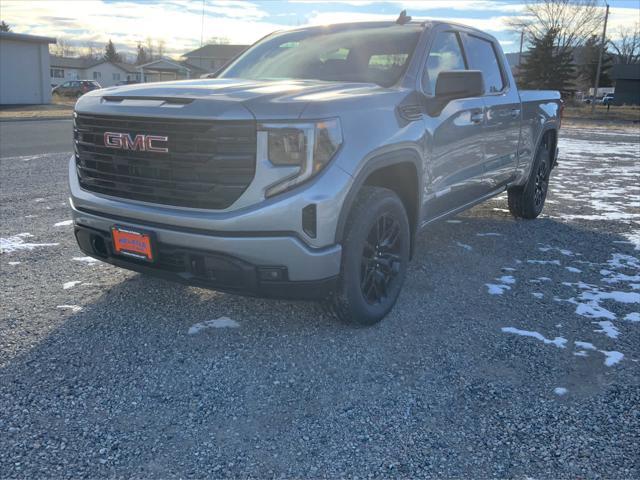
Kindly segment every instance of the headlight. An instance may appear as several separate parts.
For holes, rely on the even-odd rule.
[[[277,123],[261,124],[257,127],[259,132],[264,132],[267,136],[267,156],[272,165],[286,167],[298,167],[295,173],[268,187],[266,191],[266,198],[289,189],[309,179],[323,169],[333,157],[342,143],[342,133],[339,119],[330,119],[313,123]]]

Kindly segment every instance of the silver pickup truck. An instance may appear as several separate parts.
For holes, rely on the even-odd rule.
[[[357,23],[297,29],[271,34],[253,45],[214,78],[117,87],[90,92],[78,100],[74,115],[75,152],[69,163],[70,188],[76,240],[86,254],[121,267],[218,290],[257,296],[321,299],[338,318],[365,326],[380,321],[392,308],[400,292],[418,232],[430,224],[507,191],[509,209],[515,217],[534,219],[543,209],[550,172],[556,162],[562,104],[558,91],[519,91],[500,46],[494,37],[466,26],[443,22],[414,22],[402,15],[396,22]]]

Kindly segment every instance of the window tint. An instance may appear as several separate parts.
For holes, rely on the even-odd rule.
[[[382,27],[377,26],[322,28],[311,28],[290,32],[273,34],[249,49],[219,75],[220,78],[273,79],[315,79],[327,81],[356,82],[375,83],[387,87],[396,83],[401,76],[415,47],[422,30],[418,25],[395,25]]]
[[[499,92],[504,89],[505,85],[498,60],[492,43],[474,36],[468,35],[465,45],[470,68],[476,70],[481,70],[482,72],[485,84],[485,93],[491,93]]]
[[[453,32],[441,32],[436,36],[427,60],[426,67],[423,77],[423,88],[425,93],[433,95],[435,92],[435,88],[438,74],[442,71],[449,70],[465,70],[465,64],[464,59],[457,34]]]

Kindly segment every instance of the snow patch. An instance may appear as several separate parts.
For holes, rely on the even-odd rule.
[[[464,244],[460,242],[456,242],[456,245],[468,251],[471,251],[473,249],[472,246],[468,245],[469,244]]]
[[[85,257],[73,257],[72,260],[85,263],[92,264],[99,262],[100,261],[92,257],[87,256]]]
[[[544,296],[544,294],[540,292],[532,292],[532,294],[535,298],[542,299]]]
[[[631,312],[624,317],[624,320],[632,322],[640,322],[640,313],[638,312]]]
[[[594,332],[599,333],[605,333],[609,337],[615,339],[619,336],[619,331],[612,322],[608,321],[600,321],[598,322],[592,322],[597,324],[602,328],[598,330],[594,330]]]
[[[554,389],[554,393],[559,396],[563,396],[568,393],[568,390],[566,388],[562,387],[557,387],[555,388]]]
[[[492,284],[486,283],[488,284],[485,284],[488,289],[488,293],[492,295],[501,295],[503,294],[505,290],[510,290],[511,288],[510,286],[502,284]]]
[[[513,276],[509,275],[504,275],[497,279],[498,280],[503,283],[506,284],[515,284],[516,282],[515,278]]]
[[[485,233],[477,233],[476,236],[481,237],[493,237],[502,236],[502,234],[493,232],[489,232]]]
[[[25,238],[31,238],[34,236],[29,233],[22,233],[6,238],[0,238],[0,253],[11,253],[22,250],[32,250],[39,247],[58,246],[60,243],[35,243],[25,242]]]
[[[604,362],[606,366],[610,367],[618,363],[624,358],[623,354],[617,351],[607,351],[601,350],[599,351],[605,355],[605,362]]]
[[[534,331],[530,331],[518,329],[513,327],[502,327],[502,331],[506,333],[512,333],[518,335],[527,337],[531,337],[541,341],[546,344],[552,344],[559,348],[565,348],[567,341],[564,337],[556,337],[552,340],[548,339],[538,332]]]
[[[561,265],[559,260],[527,260],[527,263],[531,264],[542,265],[555,265],[559,266]]]
[[[62,309],[68,309],[72,311],[74,313],[76,313],[82,310],[82,308],[81,306],[73,305],[59,305],[55,308]]]
[[[570,267],[565,267],[566,270],[573,273],[582,273],[582,270],[579,269],[574,267],[568,266]]]
[[[83,283],[80,281],[70,281],[63,284],[63,289],[68,289],[72,288],[77,285]]]
[[[68,226],[73,224],[73,220],[66,220],[54,224],[54,227]]]
[[[193,335],[198,333],[203,330],[210,328],[236,328],[241,327],[239,323],[227,317],[220,317],[220,318],[203,322],[197,323],[191,326],[188,331],[188,335]]]

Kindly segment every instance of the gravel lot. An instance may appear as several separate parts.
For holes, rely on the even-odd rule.
[[[368,329],[351,328],[327,318],[316,304],[250,299],[172,284],[86,260],[74,243],[66,199],[66,153],[3,156],[0,171],[2,309],[0,313],[0,478],[141,477],[157,478],[226,477],[307,477],[640,478],[640,176],[639,129],[570,127],[562,129],[560,168],[554,172],[545,213],[537,221],[516,221],[508,214],[503,196],[423,232],[398,306],[382,324]]]

